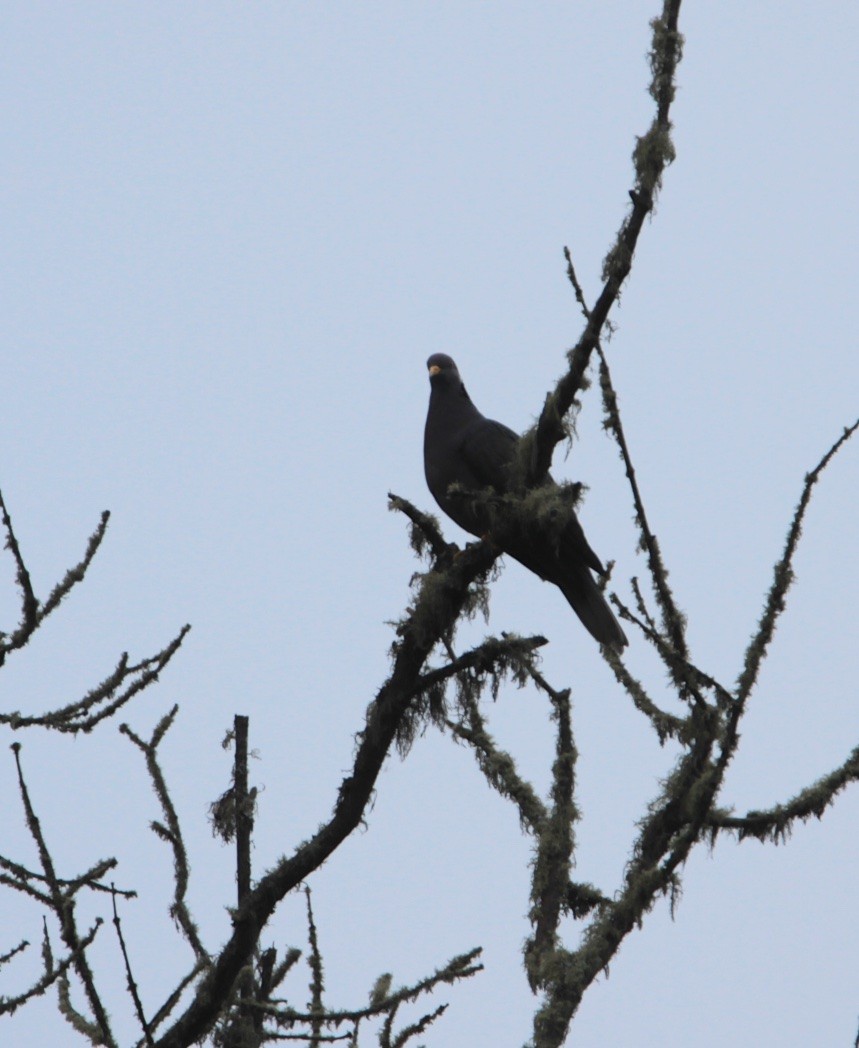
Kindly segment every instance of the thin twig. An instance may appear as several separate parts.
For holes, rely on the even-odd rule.
[[[413,984],[381,995],[378,999],[374,999],[368,1007],[355,1010],[325,1010],[323,1023],[331,1025],[368,1019],[387,1014],[404,1003],[412,1002],[443,984],[451,985],[458,981],[472,976],[483,970],[483,963],[476,963],[483,951],[479,947],[461,955],[457,955],[441,968]],[[290,1008],[277,1008],[277,1002],[264,1003],[256,1002],[254,1006],[262,1010],[270,1017],[280,1023],[310,1023],[317,1017],[311,1012],[302,1013]]]
[[[321,1035],[323,1018],[325,1011],[323,999],[324,989],[324,975],[322,958],[319,948],[317,931],[313,913],[310,887],[305,884],[306,907],[308,930],[309,953],[308,962],[311,973],[310,989],[311,997],[308,1007],[312,1036],[314,1041]]]
[[[501,639],[489,636],[479,645],[459,657],[454,656],[452,650],[448,645],[448,654],[453,660],[446,665],[429,671],[421,675],[414,688],[414,694],[425,691],[459,674],[464,670],[474,670],[478,672],[486,672],[491,670],[500,658],[525,657],[548,643],[548,639],[540,635],[536,635],[526,638],[505,636]]]
[[[7,509],[0,493],[0,516],[6,535],[6,546],[11,552],[16,565],[16,581],[21,591],[22,609],[21,622],[18,628],[9,636],[0,635],[0,665],[2,665],[6,655],[10,651],[22,648],[28,641],[34,632],[62,601],[76,584],[82,581],[104,537],[109,519],[109,512],[102,513],[100,522],[88,541],[87,548],[81,561],[68,571],[63,580],[56,585],[42,605],[35,596],[29,573],[20,550]]]
[[[44,925],[42,954],[45,970],[45,974],[27,990],[14,997],[0,999],[0,1014],[11,1014],[28,1001],[43,994],[59,979],[63,978],[80,953],[87,949],[92,943],[102,923],[101,919],[97,919],[93,927],[81,938],[78,950],[68,955],[55,966],[50,948],[46,921]],[[12,955],[8,953],[4,959],[8,959]]]
[[[93,974],[81,945],[82,941],[78,933],[74,914],[75,906],[73,897],[61,889],[52,858],[30,799],[29,792],[24,779],[20,755],[21,745],[15,742],[11,747],[14,754],[18,777],[19,789],[24,807],[28,828],[37,848],[51,899],[51,907],[59,922],[61,935],[70,953],[74,955],[74,968],[82,983],[102,1041],[109,1048],[116,1048],[116,1042],[112,1034],[107,1014],[96,988]]]
[[[89,732],[98,724],[115,713],[136,695],[158,680],[159,675],[179,649],[190,628],[187,624],[168,645],[159,652],[135,664],[129,665],[127,653],[123,653],[114,671],[102,682],[81,699],[62,707],[39,715],[23,716],[18,712],[0,714],[0,723],[8,724],[14,731],[35,725],[65,733]],[[87,714],[102,703],[106,703],[94,713]],[[116,691],[121,688],[125,689],[116,695]]]
[[[641,546],[646,551],[651,580],[662,615],[664,627],[673,647],[684,660],[688,654],[685,636],[685,620],[678,608],[668,581],[668,574],[663,561],[660,546],[650,527],[620,416],[617,395],[612,382],[607,360],[601,346],[597,344],[596,351],[600,360],[600,380],[606,417],[606,426],[613,435],[621,453],[635,508],[635,519],[639,529]]]
[[[170,712],[158,723],[148,743],[135,734],[127,724],[120,725],[119,731],[126,735],[144,754],[148,773],[166,821],[166,827],[154,821],[151,827],[158,836],[169,844],[173,852],[174,868],[174,899],[169,912],[178,923],[198,960],[207,962],[208,954],[201,942],[198,930],[185,900],[189,882],[189,864],[179,821],[158,761],[157,748],[172,724],[178,712],[178,706],[174,705]]]
[[[801,535],[803,521],[810,502],[812,489],[832,459],[859,428],[859,418],[854,424],[846,428],[810,473],[806,475],[801,496],[792,519],[782,556],[774,567],[773,578],[759,625],[745,652],[743,669],[737,681],[737,699],[742,708],[756,682],[760,666],[774,634],[776,622],[785,606],[785,596],[793,580],[792,563]]]
[[[16,581],[21,593],[21,625],[7,643],[0,638],[0,666],[7,651],[19,646],[21,642],[16,642],[16,637],[27,638],[37,626],[39,604],[34,592],[30,575],[23,558],[3,496],[0,490],[0,514],[6,535],[5,546],[11,553],[16,565]]]
[[[137,984],[134,978],[118,912],[116,902],[116,892],[112,896],[113,921],[122,955],[126,973],[126,984],[133,1001],[136,1013],[143,1032],[146,1045],[150,1046],[154,1043],[150,1027],[146,1019]]]
[[[583,290],[577,277],[569,247],[564,246],[564,255],[567,262],[567,275],[573,287],[576,299],[579,304],[585,320],[589,322],[591,313],[586,301]]]

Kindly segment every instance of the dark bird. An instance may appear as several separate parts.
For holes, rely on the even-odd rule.
[[[482,415],[471,401],[452,358],[441,353],[430,356],[427,362],[431,391],[424,438],[424,462],[427,484],[438,505],[454,522],[473,535],[485,537],[489,529],[485,501],[469,498],[467,493],[490,489],[502,496],[509,491],[509,470],[519,438],[511,429]],[[488,537],[532,572],[557,585],[585,627],[598,642],[620,650],[629,642],[591,572],[604,575],[606,570],[590,546],[572,507],[565,505],[562,526],[553,528],[551,535],[544,527],[503,527],[500,541],[493,531]],[[555,482],[549,477],[546,483],[555,488]]]

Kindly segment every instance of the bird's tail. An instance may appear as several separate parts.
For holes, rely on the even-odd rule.
[[[557,583],[569,603],[591,635],[601,644],[605,644],[619,652],[629,643],[627,638],[605,597],[588,569],[583,567],[581,571],[577,571],[574,578]]]

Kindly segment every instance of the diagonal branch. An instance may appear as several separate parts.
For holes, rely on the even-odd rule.
[[[476,701],[469,696],[465,710],[469,724],[447,720],[446,725],[455,736],[472,747],[480,770],[491,787],[516,805],[522,828],[536,835],[541,832],[548,817],[548,810],[529,782],[521,777],[517,769],[514,759],[507,751],[499,749],[489,733]]]
[[[31,579],[20,549],[3,497],[0,492],[0,521],[6,534],[5,546],[11,553],[16,565],[16,579],[21,595],[21,622],[17,629],[8,636],[0,632],[0,667],[8,652],[22,648],[45,619],[61,602],[76,584],[82,581],[104,537],[110,514],[106,511],[102,513],[100,523],[90,537],[83,557],[52,590],[44,604],[40,604],[33,589]]]
[[[34,810],[24,778],[20,757],[20,744],[16,743],[12,745],[17,769],[19,788],[25,811],[27,825],[38,851],[46,883],[50,892],[51,907],[60,925],[60,933],[67,948],[74,957],[74,968],[83,985],[95,1022],[102,1043],[110,1048],[116,1048],[116,1042],[111,1031],[108,1016],[96,987],[93,974],[86,957],[83,941],[78,932],[74,913],[75,905],[72,893],[62,890],[55,872],[53,860],[42,832],[40,822]]]
[[[683,743],[690,742],[690,724],[688,718],[680,718],[662,709],[650,698],[641,682],[634,677],[620,658],[613,652],[607,652],[606,659],[616,679],[630,697],[635,707],[649,719],[662,746],[671,737]]]
[[[0,516],[6,535],[5,546],[11,553],[16,566],[16,581],[21,594],[21,625],[7,642],[4,637],[0,638],[0,663],[1,665],[7,651],[23,645],[37,626],[39,603],[34,592],[30,575],[22,555],[4,499],[0,490]]]
[[[102,922],[99,918],[92,928],[80,941],[78,950],[66,956],[55,966],[47,933],[47,925],[45,925],[42,954],[45,970],[44,975],[25,991],[15,997],[9,998],[0,998],[0,1014],[11,1014],[30,1000],[41,995],[59,979],[66,977],[68,969],[75,961],[78,955],[88,948],[93,942]],[[26,942],[0,959],[5,962],[28,945]]]
[[[625,619],[636,624],[644,635],[655,647],[663,662],[669,670],[681,698],[694,700],[696,709],[706,704],[701,692],[711,690],[721,708],[733,707],[735,701],[734,696],[714,678],[700,669],[686,657],[680,656],[670,644],[654,627],[651,621],[640,619],[614,595],[613,600]]]
[[[232,935],[216,959],[183,1015],[156,1042],[158,1048],[184,1048],[203,1037],[217,1017],[222,1003],[253,951],[260,933],[282,898],[322,864],[359,824],[370,800],[379,773],[404,718],[427,657],[443,635],[448,634],[466,604],[472,583],[486,576],[496,557],[484,542],[466,548],[440,576],[432,594],[419,596],[410,618],[400,625],[390,675],[369,707],[350,774],[342,781],[331,818],[310,838],[263,876],[234,916]]]
[[[757,630],[750,642],[745,654],[743,668],[737,683],[738,705],[742,707],[756,683],[760,667],[774,634],[777,620],[784,608],[786,594],[793,580],[792,562],[800,539],[802,526],[814,486],[832,459],[859,428],[859,418],[852,426],[847,427],[810,473],[806,475],[802,493],[791,523],[782,556],[775,566],[773,582],[767,596],[764,610]]]
[[[669,115],[675,92],[674,78],[682,53],[682,37],[677,30],[680,0],[665,0],[662,15],[651,23],[653,32],[650,56],[651,74],[650,92],[656,103],[656,114],[647,132],[637,140],[633,156],[635,174],[634,188],[629,192],[633,207],[622,223],[603,265],[603,288],[590,312],[585,328],[576,345],[568,354],[569,369],[547,396],[537,425],[522,438],[519,463],[525,487],[533,487],[544,479],[550,467],[554,448],[566,435],[563,421],[577,394],[583,387],[585,373],[611,309],[618,300],[622,286],[630,272],[635,248],[645,220],[653,209],[665,168],[674,160],[674,148],[671,139],[672,124]]]
[[[792,830],[792,823],[798,819],[804,822],[813,817],[820,819],[839,793],[852,781],[859,781],[859,747],[856,747],[842,764],[832,772],[824,776],[784,804],[763,810],[751,810],[743,817],[736,817],[725,811],[714,810],[707,818],[707,826],[713,830],[713,837],[720,830],[735,831],[739,840],[753,837],[763,842],[770,841],[777,843],[784,841]]]
[[[423,556],[428,547],[436,559],[440,560],[457,548],[445,541],[437,518],[420,510],[406,499],[389,492],[388,497],[389,501],[388,508],[392,511],[400,511],[411,520],[410,545],[418,556]]]
[[[175,655],[191,627],[186,624],[162,651],[129,666],[127,653],[123,654],[112,673],[82,698],[63,707],[38,715],[24,716],[17,712],[0,714],[0,724],[8,724],[14,731],[34,725],[65,733],[89,732],[99,723],[112,715],[125,705],[137,694],[157,681],[161,672]]]
[[[600,381],[606,418],[605,426],[613,435],[620,450],[632,494],[635,511],[635,521],[639,530],[641,547],[646,551],[651,580],[662,617],[663,627],[674,649],[681,657],[686,658],[688,653],[685,636],[685,618],[678,608],[668,581],[668,575],[657,539],[650,527],[619,413],[617,394],[613,386],[607,360],[601,346],[597,345],[596,350],[600,360]]]

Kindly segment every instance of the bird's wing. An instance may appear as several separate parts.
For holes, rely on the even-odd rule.
[[[480,486],[491,486],[499,492],[507,491],[508,484],[508,474],[507,469],[513,457],[519,438],[515,432],[498,422],[481,417],[468,427],[463,437],[460,450],[467,467],[479,482]]]
[[[515,432],[502,424],[482,417],[470,426],[466,433],[461,446],[462,456],[471,474],[477,478],[480,486],[492,486],[499,493],[508,489],[508,466],[513,457],[519,438]],[[601,575],[605,574],[605,568],[589,544],[575,513],[571,511],[560,546],[560,562],[575,563],[584,562],[590,569]],[[537,573],[547,577],[545,566],[540,565],[539,542],[536,549],[529,543],[527,553],[524,548],[516,551],[514,555]]]

